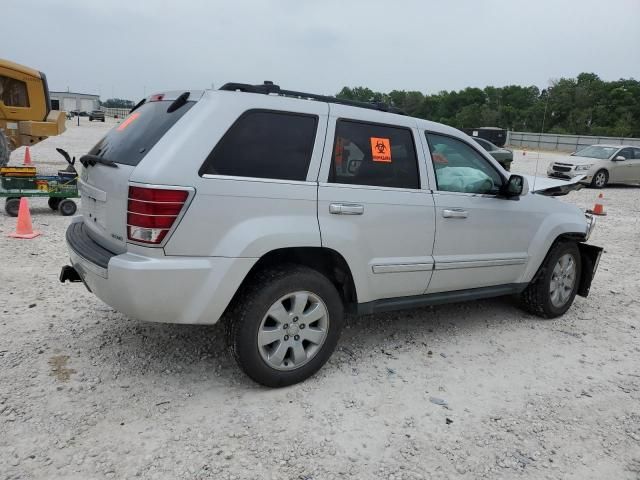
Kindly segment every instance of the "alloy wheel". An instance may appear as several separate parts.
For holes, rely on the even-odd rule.
[[[570,298],[576,281],[576,266],[574,257],[571,254],[567,253],[560,257],[553,270],[549,287],[551,303],[557,308],[563,307]]]
[[[605,186],[606,180],[606,176],[604,172],[600,172],[596,174],[595,180],[594,182],[597,187],[601,188]]]
[[[329,315],[327,307],[317,295],[307,291],[298,291],[286,295],[274,302],[262,320],[258,333],[258,349],[263,360],[272,368],[279,370],[294,370],[309,362],[320,350],[327,336],[329,328]]]

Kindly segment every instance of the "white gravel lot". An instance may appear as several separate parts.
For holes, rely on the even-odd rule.
[[[314,378],[292,387],[272,391],[258,386],[243,376],[225,350],[221,327],[180,326],[135,322],[112,310],[78,284],[59,284],[59,268],[68,262],[63,237],[69,220],[49,210],[44,200],[31,201],[34,226],[44,234],[32,241],[6,238],[16,221],[0,213],[0,479],[297,479],[539,479],[640,479],[640,224],[640,187],[612,187],[605,189],[608,216],[602,217],[590,242],[606,249],[589,298],[579,298],[563,318],[545,321],[522,312],[510,297],[350,319],[332,359]],[[86,152],[113,123],[90,123],[84,117],[80,127],[69,121],[67,133],[31,148],[36,165],[54,169],[59,162],[53,147],[62,146],[77,156]],[[584,208],[592,207],[597,191],[585,189],[561,198]],[[538,154],[517,152],[513,171],[533,173]],[[552,154],[540,154],[539,171],[543,173]],[[11,162],[21,162],[23,150],[17,150]]]

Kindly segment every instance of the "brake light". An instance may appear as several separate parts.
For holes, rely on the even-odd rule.
[[[182,190],[150,188],[129,186],[129,193],[127,219],[127,231],[128,239],[133,241],[151,244],[160,244],[174,224],[185,203],[188,196],[188,191]]]

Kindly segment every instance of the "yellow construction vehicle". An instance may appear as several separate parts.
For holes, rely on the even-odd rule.
[[[29,146],[39,142],[50,136],[55,136],[65,131],[65,113],[51,109],[51,105],[46,77],[42,72],[0,58],[0,167],[8,162],[11,150],[21,146]]]

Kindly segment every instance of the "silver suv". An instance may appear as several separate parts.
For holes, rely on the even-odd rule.
[[[545,318],[564,314],[577,295],[587,296],[602,249],[585,244],[595,223],[578,208],[547,196],[565,193],[576,185],[559,180],[539,179],[540,190],[531,192],[526,177],[509,174],[468,136],[451,127],[403,115],[383,105],[355,103],[317,95],[282,90],[268,81],[262,85],[228,84],[218,90],[156,94],[142,101],[120,125],[112,129],[80,162],[81,215],[74,218],[65,235],[72,265],[63,267],[60,280],[81,281],[103,301],[132,318],[146,321],[211,325],[224,317],[232,352],[245,373],[264,386],[285,386],[308,378],[326,362],[337,344],[345,313],[365,314],[519,293],[526,309]]]

